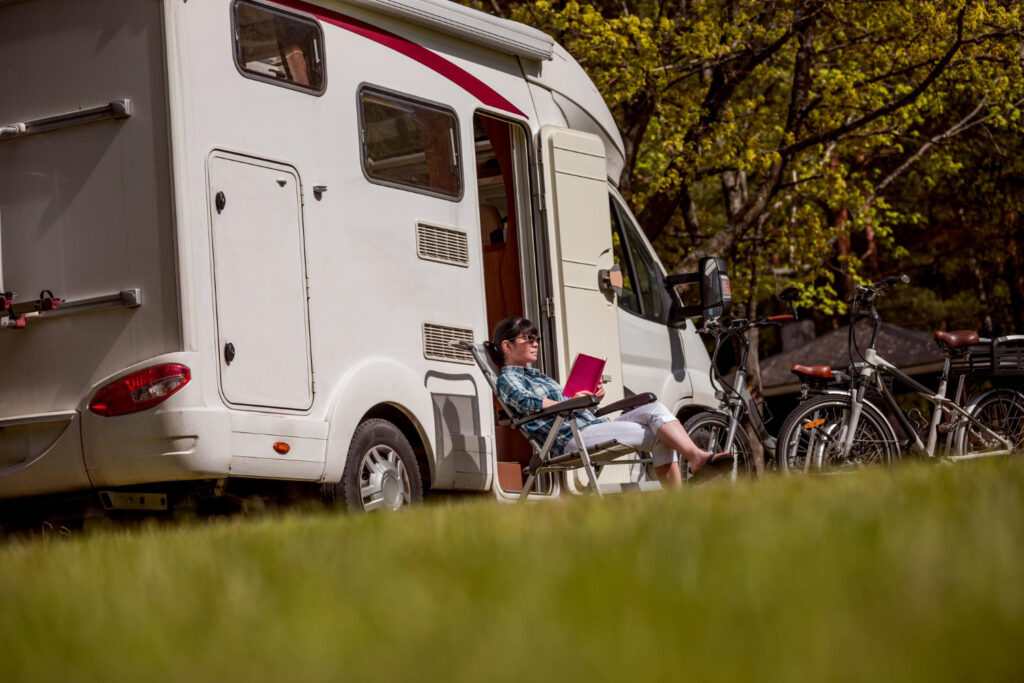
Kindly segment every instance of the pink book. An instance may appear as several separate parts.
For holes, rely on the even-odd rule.
[[[596,393],[606,361],[580,352],[576,357],[563,391],[563,395],[570,398],[580,391],[588,391]]]

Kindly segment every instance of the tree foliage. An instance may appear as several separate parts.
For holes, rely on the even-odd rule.
[[[911,265],[928,271],[928,286],[948,303],[970,290],[1012,314],[1013,296],[1021,296],[1021,257],[999,252],[1021,234],[1021,197],[1003,195],[1019,190],[1018,153],[1022,134],[1024,5],[1016,0],[665,0],[492,2],[491,9],[550,33],[576,57],[604,95],[620,127],[628,155],[620,186],[668,266],[685,270],[702,254],[724,255],[730,264],[738,300],[763,301],[787,283],[799,282],[807,303],[822,312],[840,314],[852,282]],[[983,312],[962,302],[922,308],[961,321]],[[956,283],[963,273],[973,273],[969,282]]]

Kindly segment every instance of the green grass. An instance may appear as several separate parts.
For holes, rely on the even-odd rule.
[[[64,540],[10,541],[0,546],[0,681],[87,681],[546,680],[1017,681],[1024,679],[1024,656],[1017,650],[1024,637],[1024,458],[952,466],[918,466],[833,478],[770,480],[752,485],[715,485],[669,494],[567,500],[547,505],[507,506],[486,499],[458,500],[401,514],[366,518],[325,511],[228,520],[210,524],[97,532]]]

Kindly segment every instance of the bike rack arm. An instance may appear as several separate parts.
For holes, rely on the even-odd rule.
[[[35,310],[36,301],[14,303],[12,307],[16,316],[21,317],[25,320],[39,320],[62,317],[111,308],[136,308],[142,305],[142,299],[141,288],[125,289],[113,294],[73,300],[62,301],[57,309],[45,311]],[[16,319],[4,314],[0,319],[0,329],[17,329]]]
[[[0,141],[51,131],[82,124],[105,120],[116,120],[130,117],[132,113],[131,102],[128,98],[112,101],[104,105],[63,113],[26,121],[0,124]]]

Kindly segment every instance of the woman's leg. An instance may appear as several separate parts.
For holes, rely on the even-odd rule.
[[[618,420],[594,424],[580,430],[580,435],[588,449],[596,444],[613,439],[622,445],[651,453],[655,472],[659,480],[665,488],[673,488],[681,485],[682,481],[677,454],[671,447],[660,441],[652,428],[637,420]],[[566,446],[563,453],[570,454],[578,450],[576,441],[569,441]]]
[[[688,462],[691,472],[696,473],[704,467],[712,454],[699,448],[685,430],[679,420],[659,402],[652,402],[621,415],[615,420],[642,424],[653,430],[660,442],[680,455]],[[656,467],[659,479],[675,479],[682,483],[678,463],[673,462],[674,471],[667,465],[660,469]]]
[[[681,470],[678,461],[674,461],[667,465],[659,466],[655,466],[655,472],[658,479],[664,488],[680,488],[682,485],[682,479]]]

